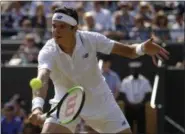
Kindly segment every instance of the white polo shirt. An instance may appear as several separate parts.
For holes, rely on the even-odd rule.
[[[94,94],[96,97],[99,93],[100,94],[107,92],[111,92],[110,91],[106,85],[98,65],[97,57],[96,56],[97,52],[101,52],[105,54],[110,54],[114,44],[114,41],[107,38],[105,36],[98,33],[93,32],[81,31],[77,31],[76,36],[76,45],[73,53],[71,57],[62,51],[53,39],[48,40],[44,47],[41,50],[38,57],[38,69],[45,68],[49,69],[51,71],[50,76],[50,77],[53,82],[55,90],[55,95],[51,102],[50,103],[54,102],[58,102],[63,96],[66,92],[66,90],[76,85],[80,85],[84,87],[86,92],[86,102],[90,104],[90,101],[92,101]],[[95,103],[91,105],[93,105],[99,102],[93,102]]]
[[[126,97],[129,102],[133,104],[137,104],[143,101],[144,98],[146,93],[151,92],[152,90],[151,86],[148,79],[146,79],[143,75],[139,75],[138,79],[136,80],[134,79],[132,75],[129,76],[123,79],[122,84],[120,90],[120,92],[122,92],[126,94]]]

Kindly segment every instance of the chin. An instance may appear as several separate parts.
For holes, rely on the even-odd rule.
[[[56,42],[60,42],[61,40],[61,38],[55,38],[54,36],[54,39]]]
[[[55,38],[54,39],[57,44],[59,44],[59,40]]]

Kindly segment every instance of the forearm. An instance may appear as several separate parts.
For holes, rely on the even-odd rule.
[[[113,48],[112,53],[115,54],[129,58],[134,59],[140,56],[142,54],[138,54],[137,50],[137,46],[141,44],[138,44],[126,45],[119,42],[116,42]]]
[[[42,82],[42,87],[39,89],[35,91],[36,90],[32,90],[33,92],[32,91],[33,95],[33,98],[38,97],[42,97],[44,100],[47,94],[48,87],[49,75],[49,71],[45,69],[42,70],[40,70],[39,69],[37,78],[41,80]]]
[[[42,82],[42,86],[41,88],[36,90],[32,90],[33,95],[32,106],[32,111],[37,108],[38,108],[42,109],[44,104],[44,101],[47,95],[48,86],[49,76],[50,73],[49,70],[45,69],[40,69],[42,70],[38,70],[38,74],[37,78],[41,80]]]

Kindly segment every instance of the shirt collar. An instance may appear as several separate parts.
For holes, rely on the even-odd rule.
[[[79,32],[76,32],[76,42],[75,47],[73,53],[79,49],[82,45],[82,42],[80,38]],[[53,39],[57,48],[58,49],[60,53],[64,54],[64,52],[55,41],[54,39]]]
[[[110,70],[107,72],[103,72],[103,74],[111,75],[112,71]]]
[[[79,34],[80,34],[77,30],[76,35],[76,43],[75,50],[78,50],[82,45],[82,41]]]

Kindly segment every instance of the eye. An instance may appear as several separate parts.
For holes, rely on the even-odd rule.
[[[61,24],[60,27],[62,29],[66,27],[66,26]]]

